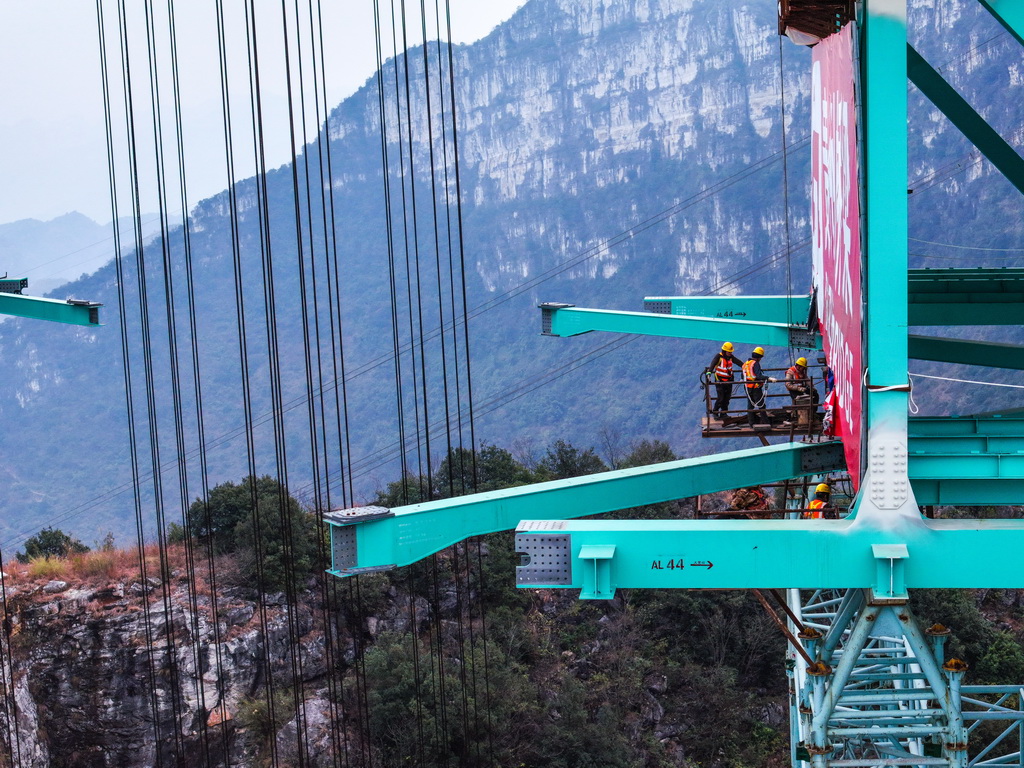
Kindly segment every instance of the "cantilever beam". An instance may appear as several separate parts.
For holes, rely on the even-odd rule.
[[[420,503],[391,509],[373,507],[331,511],[323,516],[331,528],[332,566],[328,572],[340,576],[407,565],[472,536],[513,529],[523,520],[562,519],[615,511],[747,486],[840,470],[845,466],[842,449],[838,442],[813,444],[789,443],[608,472],[453,498]]]
[[[696,296],[674,297],[644,297],[644,308],[647,312],[695,317],[734,318],[796,325],[806,321],[809,315],[811,296],[766,295],[762,296]]]
[[[1008,344],[911,335],[908,339],[908,356],[914,359],[1007,369],[1024,370],[1024,347]]]
[[[600,331],[710,340],[720,342],[726,340],[765,346],[787,347],[791,346],[806,349],[821,349],[820,335],[809,331],[803,326],[734,316],[722,317],[692,316],[579,308],[560,304],[542,304],[542,334],[567,337],[595,331]]]
[[[0,314],[79,325],[100,325],[98,309],[103,304],[70,299],[66,301],[7,293],[0,293]]]
[[[642,521],[610,520],[523,521],[517,529],[516,550],[525,554],[524,564],[517,568],[517,585],[527,587],[559,587],[580,589],[582,598],[610,599],[617,588],[870,588],[879,597],[905,598],[907,587],[1003,588],[1020,585],[1019,553],[1024,545],[1024,520],[923,520],[914,516],[887,521],[831,520]]]

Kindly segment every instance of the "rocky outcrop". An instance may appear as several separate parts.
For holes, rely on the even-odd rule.
[[[183,580],[166,586],[155,580],[155,585],[115,583],[96,589],[72,587],[56,594],[45,586],[10,588],[6,605],[14,670],[5,669],[5,681],[14,680],[13,694],[0,712],[14,764],[34,768],[62,765],[140,767],[159,765],[249,765],[274,742],[279,756],[302,751],[306,766],[334,765],[333,750],[337,740],[331,724],[340,719],[339,704],[331,706],[323,608],[313,591],[291,606],[279,595],[258,600],[249,590],[225,590],[214,605],[210,596],[191,592]],[[272,721],[266,707],[268,681],[272,681],[277,710]],[[11,729],[11,709],[16,710],[16,731]]]

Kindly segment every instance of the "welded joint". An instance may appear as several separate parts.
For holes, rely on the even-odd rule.
[[[871,592],[871,604],[890,604],[906,602],[909,598],[905,583],[905,561],[909,556],[906,544],[874,544],[872,548],[872,553],[875,560],[875,579]]]
[[[577,559],[582,560],[582,577],[583,585],[580,595],[580,599],[613,599],[615,592],[615,588],[611,576],[612,563],[616,549],[615,545],[588,545],[582,545]]]

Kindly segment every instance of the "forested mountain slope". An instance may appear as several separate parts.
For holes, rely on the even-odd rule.
[[[702,412],[696,376],[715,344],[639,338],[605,348],[611,337],[546,338],[539,335],[538,301],[564,301],[583,306],[637,309],[643,296],[715,291],[758,294],[809,289],[808,218],[809,51],[784,42],[781,54],[785,69],[791,257],[786,259],[779,63],[774,2],[724,3],[714,0],[533,0],[479,43],[454,49],[467,287],[477,440],[538,450],[562,436],[578,445],[600,445],[601,434],[666,439],[681,456],[703,451],[695,426]],[[0,415],[10,427],[0,449],[2,538],[14,541],[52,522],[92,543],[134,516],[114,267],[110,265],[67,287],[75,295],[105,302],[103,328],[56,328],[20,320],[0,326],[0,352],[9,365],[0,389]],[[356,499],[365,499],[398,473],[393,347],[377,82],[376,78],[332,111],[329,120],[346,360],[350,455]],[[197,205],[189,220],[209,478],[212,483],[247,475],[229,199],[226,192]],[[912,237],[998,249],[1020,245],[1021,221],[1014,190],[991,170],[944,119],[934,116],[913,93]],[[1015,109],[1022,85],[1020,53],[970,2],[917,3],[913,11],[926,25],[918,48],[1019,145],[1024,140]],[[291,168],[267,173],[268,203],[289,485],[300,498],[312,496],[304,329],[297,271]],[[172,388],[166,330],[157,325],[147,342],[153,354],[156,417],[163,425],[149,448],[144,409],[140,413],[142,455],[169,467],[164,490],[168,518],[201,489],[195,466],[196,424],[191,416],[180,427],[190,453],[189,484],[179,493],[174,472],[173,400],[194,411],[194,394]],[[245,316],[257,329],[263,313],[255,178],[238,183],[240,266],[250,299]],[[256,472],[273,472],[272,405],[265,337],[250,329]],[[989,410],[1013,403],[1005,393],[968,398],[945,385],[922,392],[926,410]],[[964,251],[913,241],[914,265],[949,266],[962,257],[1013,253]],[[181,311],[186,280],[181,229],[165,238]],[[384,65],[384,84],[408,66],[414,81],[423,71],[423,50]],[[134,376],[142,377],[144,339],[134,316],[129,323]],[[436,426],[441,372],[424,367]],[[392,176],[400,154],[395,108],[389,106]],[[425,174],[428,148],[417,133],[411,163]],[[138,299],[138,278],[129,263],[124,284],[130,307]],[[150,280],[150,312],[163,313],[162,283]],[[161,274],[160,243],[145,251],[146,268]],[[429,450],[436,463],[446,446],[436,434]],[[341,497],[336,463],[332,475],[333,501]],[[414,93],[413,115],[423,113],[423,95]],[[786,364],[785,351],[776,350],[768,361]],[[148,520],[152,488],[141,505]],[[434,238],[421,222],[421,240]]]

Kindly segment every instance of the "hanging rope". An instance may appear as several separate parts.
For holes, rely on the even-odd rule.
[[[1024,389],[1024,385],[1019,385],[993,382],[989,382],[970,380],[948,377],[936,376],[910,372],[908,375],[915,378],[923,378],[958,383],[964,383],[978,385],[1020,389]]]

